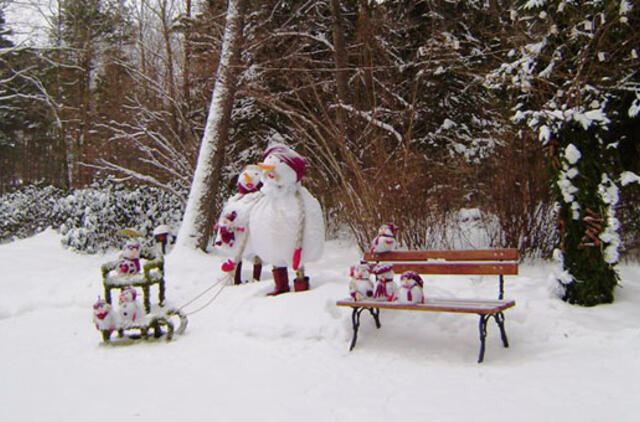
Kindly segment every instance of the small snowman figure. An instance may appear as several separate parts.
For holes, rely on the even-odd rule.
[[[99,297],[93,306],[93,322],[95,325],[97,330],[109,334],[118,328],[118,317],[117,315],[109,303]]]
[[[349,288],[350,296],[356,301],[364,300],[373,298],[374,288],[373,284],[370,279],[370,274],[369,267],[364,264],[360,264],[351,267],[350,272],[351,280],[349,284]]]
[[[140,242],[136,239],[142,234],[132,229],[124,229],[119,232],[119,234],[130,237],[129,238],[124,245],[121,253],[117,268],[119,273],[123,275],[134,275],[139,273],[141,269],[140,260],[140,256],[142,248]]]
[[[378,230],[378,235],[374,239],[370,248],[370,252],[375,253],[382,253],[392,251],[397,248],[397,242],[395,236],[399,228],[392,223],[388,223],[380,226]]]
[[[234,284],[242,284],[242,257],[253,261],[253,281],[259,281],[261,277],[262,263],[258,256],[252,252],[246,241],[250,211],[260,197],[260,190],[262,186],[262,169],[256,165],[247,165],[238,176],[237,187],[238,191],[235,195],[228,199],[224,206],[220,217],[213,229],[217,232],[214,242],[215,249],[223,256],[230,258],[221,265],[224,272],[234,272]]]
[[[126,286],[122,290],[119,296],[119,308],[118,312],[122,328],[128,328],[135,325],[142,325],[145,321],[145,313],[143,308],[137,297],[136,289],[130,286]]]
[[[233,247],[236,239],[235,234],[236,230],[241,232],[245,229],[242,227],[237,228],[233,226],[233,222],[236,220],[237,214],[235,210],[221,216],[215,228],[218,233],[216,238],[215,245],[218,246],[226,245],[230,247]]]
[[[400,276],[400,286],[397,293],[397,301],[400,303],[411,304],[424,303],[423,285],[423,281],[418,273],[411,271],[407,271]]]
[[[390,302],[396,300],[397,296],[396,295],[398,288],[394,281],[394,277],[393,266],[390,264],[377,264],[372,271],[376,278],[376,283],[374,295],[374,299],[380,301],[388,301]]]

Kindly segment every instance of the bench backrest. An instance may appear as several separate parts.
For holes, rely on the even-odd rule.
[[[379,262],[392,263],[394,272],[398,274],[408,271],[412,271],[422,274],[465,275],[500,275],[499,298],[503,298],[503,275],[518,275],[518,249],[511,249],[473,250],[441,250],[395,251],[377,254],[369,252],[365,253],[363,260],[367,262]]]
[[[384,262],[393,263],[394,272],[399,273],[406,271],[414,271],[421,274],[447,274],[498,275],[518,275],[518,249],[496,249],[494,250],[448,250],[436,251],[432,250],[410,251],[395,251],[378,254],[369,252],[364,254],[364,261],[371,262]]]

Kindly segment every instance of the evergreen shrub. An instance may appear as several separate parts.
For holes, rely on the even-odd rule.
[[[29,186],[15,192],[0,196],[0,242],[6,242],[30,236],[50,227],[56,228],[62,235],[62,243],[68,248],[88,253],[97,253],[122,246],[123,239],[116,233],[123,228],[133,227],[145,234],[143,246],[150,246],[153,228],[164,223],[176,231],[180,223],[183,211],[183,204],[180,199],[164,190],[148,186],[127,187],[109,180],[92,184],[89,188],[75,190],[65,195],[63,191],[52,187],[41,187]]]

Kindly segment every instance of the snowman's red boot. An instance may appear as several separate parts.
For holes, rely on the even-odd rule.
[[[273,296],[288,292],[290,291],[289,283],[288,278],[288,271],[287,267],[274,267],[272,271],[273,276],[275,285],[275,288],[272,292],[268,293],[268,296]]]
[[[254,260],[253,269],[253,281],[256,282],[260,281],[261,277],[262,269],[262,262],[257,256]]]
[[[304,274],[304,270],[305,269],[301,268],[296,272],[296,278],[294,281],[294,291],[297,292],[309,290],[310,287],[309,282],[309,277],[305,276]]]
[[[242,261],[241,261],[236,264],[236,266],[234,276],[234,283],[235,285],[239,285],[242,284]]]

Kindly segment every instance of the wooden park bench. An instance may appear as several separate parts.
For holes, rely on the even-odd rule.
[[[353,335],[350,350],[355,347],[360,321],[360,314],[365,310],[369,311],[373,317],[377,328],[381,328],[380,319],[380,309],[475,314],[479,316],[480,348],[478,362],[483,362],[488,321],[493,317],[499,328],[502,342],[505,348],[509,346],[505,328],[505,318],[503,312],[515,305],[515,300],[504,300],[504,275],[518,275],[518,251],[514,249],[496,249],[494,250],[396,251],[378,254],[366,253],[363,260],[368,263],[391,263],[395,274],[399,275],[406,271],[413,271],[420,274],[439,275],[497,275],[499,283],[498,299],[494,300],[472,298],[468,299],[454,298],[432,298],[427,293],[424,304],[408,304],[370,300],[356,301],[349,299],[338,301],[337,306],[352,308],[352,317]]]

